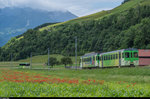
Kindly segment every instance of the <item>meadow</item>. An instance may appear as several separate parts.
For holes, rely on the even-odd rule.
[[[63,68],[59,69],[41,70],[43,69],[35,70],[25,69],[5,68],[1,68],[0,71],[0,97],[149,97],[150,95],[150,88],[149,84],[150,80],[150,71],[149,73],[150,67],[148,66],[145,67],[119,68],[102,69],[84,70],[75,70],[67,69]]]

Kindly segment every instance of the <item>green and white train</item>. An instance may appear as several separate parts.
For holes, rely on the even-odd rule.
[[[120,66],[135,66],[139,64],[138,49],[121,49],[123,50],[119,50],[103,53],[94,53],[96,52],[85,54],[84,56],[80,57],[80,66],[81,68],[88,67],[105,67]]]

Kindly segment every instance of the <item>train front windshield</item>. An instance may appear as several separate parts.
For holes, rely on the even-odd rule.
[[[138,58],[138,52],[125,52],[125,58]]]

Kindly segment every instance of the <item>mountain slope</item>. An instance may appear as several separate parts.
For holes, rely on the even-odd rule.
[[[75,46],[74,42],[75,38],[73,37],[78,36],[78,55],[82,55],[88,52],[103,52],[115,50],[119,49],[130,48],[134,47],[135,48],[150,48],[150,13],[150,1],[148,0],[131,0],[123,4],[118,7],[106,12],[110,13],[100,12],[102,15],[94,17],[94,15],[97,15],[98,13],[92,15],[87,19],[84,17],[60,23],[52,24],[48,26],[44,27],[40,27],[42,28],[38,30],[33,30],[31,29],[26,32],[18,37],[14,38],[1,48],[1,55],[0,60],[10,60],[10,56],[9,58],[10,53],[14,53],[13,56],[13,60],[17,60],[29,57],[31,51],[33,55],[38,55],[47,54],[47,48],[50,48],[50,52],[51,54],[74,55]]]
[[[12,8],[6,8],[0,9],[0,23],[1,21],[0,28],[0,36],[6,38],[2,40],[1,39],[0,46],[1,46],[5,44],[11,37],[14,37],[18,35],[23,33],[24,32],[28,29],[33,28],[42,24],[47,23],[62,22],[78,17],[67,11],[65,12],[59,11],[55,11],[47,12],[49,11],[40,10],[29,8],[18,8],[14,7]]]
[[[123,11],[128,10],[132,8],[134,8],[141,5],[141,6],[144,5],[150,5],[149,2],[149,0],[130,0],[130,3],[129,1],[124,4],[121,5],[111,10],[105,11],[103,11],[96,13],[90,15],[77,18],[75,18],[75,19],[60,23],[53,25],[48,26],[40,29],[40,31],[44,30],[50,27],[57,26],[62,24],[66,24],[81,23],[89,20],[93,20],[102,19],[104,17],[114,14],[121,13]]]

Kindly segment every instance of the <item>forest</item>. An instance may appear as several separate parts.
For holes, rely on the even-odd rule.
[[[47,49],[50,48],[50,53],[53,54],[60,54],[66,56],[71,56],[75,55],[75,36],[79,37],[78,38],[78,55],[84,55],[85,53],[92,52],[104,52],[116,50],[129,48],[146,49],[150,49],[150,6],[146,5],[138,5],[137,7],[124,11],[120,13],[111,14],[111,15],[103,17],[102,19],[92,20],[93,19],[86,21],[77,23],[69,24],[62,24],[57,26],[51,27],[48,30],[40,31],[37,29],[41,27],[39,27],[38,27],[34,29],[30,29],[23,34],[13,38],[4,46],[0,49],[0,61],[9,61],[11,60],[10,55],[13,54],[13,60],[25,59],[25,58],[29,57],[31,52],[32,52],[33,56],[47,54]]]

